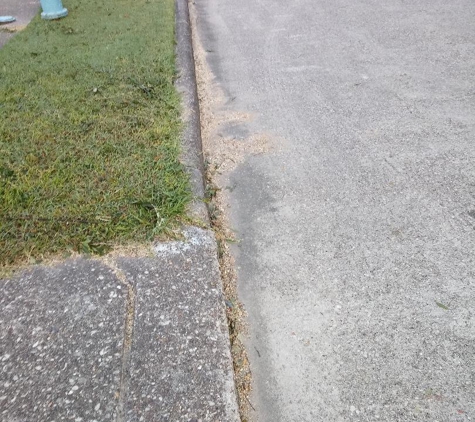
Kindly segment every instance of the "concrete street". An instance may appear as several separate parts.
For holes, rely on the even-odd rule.
[[[196,0],[198,34],[216,83],[227,97],[221,104],[212,104],[214,114],[249,113],[250,118],[221,123],[214,136],[240,143],[251,152],[253,140],[262,133],[270,139],[268,152],[249,156],[227,177],[231,224],[241,241],[235,248],[239,292],[249,315],[250,334],[248,345],[254,382],[252,419],[262,421],[392,421],[467,421],[475,419],[475,2],[468,0],[295,0]]]

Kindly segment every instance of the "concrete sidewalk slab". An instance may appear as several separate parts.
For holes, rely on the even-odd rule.
[[[1,419],[7,421],[29,420],[118,421],[239,421],[234,389],[232,366],[214,235],[209,230],[188,227],[184,232],[185,240],[158,244],[151,256],[136,258],[123,256],[115,259],[100,260],[79,258],[51,267],[39,266],[0,283],[0,354],[1,370],[0,397]]]
[[[154,421],[159,420],[182,421],[238,421],[238,415],[235,398],[228,334],[215,241],[210,232],[191,227],[186,233],[187,242],[174,242],[156,245],[156,257],[139,259],[119,258],[118,265],[135,287],[137,296],[136,301],[134,339],[130,359],[130,378],[128,396],[126,403],[126,420]]]
[[[98,261],[79,259],[68,261],[53,268],[37,267],[9,280],[2,280],[0,286],[0,355],[1,369],[0,396],[1,420],[6,421],[45,420],[73,420],[81,416],[84,420],[114,420],[116,416],[116,393],[119,388],[124,317],[125,289],[110,268]]]
[[[29,23],[39,11],[40,7],[39,0],[2,0],[2,3],[0,7],[0,15],[10,15],[16,18],[15,22],[0,25],[0,48],[18,31],[26,27]]]

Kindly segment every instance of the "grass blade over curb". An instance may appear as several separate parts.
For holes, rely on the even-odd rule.
[[[10,265],[26,258],[72,249],[82,252],[102,252],[115,242],[147,239],[167,228],[183,214],[190,195],[187,177],[179,161],[180,101],[173,84],[175,75],[174,24],[174,0],[69,0],[65,5],[69,10],[69,17],[58,21],[43,21],[36,17],[26,30],[14,37],[0,52],[0,265]]]

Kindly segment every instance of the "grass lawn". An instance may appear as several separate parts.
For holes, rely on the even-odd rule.
[[[188,179],[179,161],[180,115],[180,99],[173,86],[175,75],[174,0],[62,0],[69,11],[69,17],[56,21],[43,21],[38,17],[23,31],[14,37],[0,52],[0,266],[9,266],[69,250],[90,253],[103,253],[115,244],[150,239],[172,227],[184,217],[185,207],[190,197]]]

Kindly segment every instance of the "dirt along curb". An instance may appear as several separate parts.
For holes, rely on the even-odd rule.
[[[220,116],[213,114],[211,105],[220,102],[223,97],[220,89],[213,84],[213,78],[206,61],[206,54],[203,50],[197,25],[197,16],[194,0],[177,0],[177,18],[186,23],[186,28],[181,28],[177,22],[177,37],[183,36],[186,31],[186,47],[186,55],[179,53],[179,60],[186,60],[186,65],[189,70],[188,77],[188,94],[194,109],[194,115],[187,119],[194,119],[192,129],[196,135],[200,137],[199,144],[195,142],[194,147],[199,145],[200,151],[194,156],[200,158],[200,166],[204,171],[203,176],[206,205],[209,213],[209,225],[214,232],[217,243],[218,256],[222,288],[226,306],[226,314],[229,333],[229,342],[234,372],[234,381],[240,417],[243,422],[250,420],[251,412],[254,408],[249,398],[251,390],[251,374],[249,361],[244,341],[247,335],[246,314],[245,310],[237,295],[236,270],[233,256],[230,250],[230,244],[238,241],[229,224],[226,207],[223,201],[225,194],[225,185],[221,183],[220,176],[222,167],[217,156],[221,156],[224,145],[211,142],[211,128],[215,128],[221,124]]]
[[[183,119],[185,126],[183,134],[183,143],[184,151],[182,159],[189,172],[194,198],[190,206],[189,212],[195,218],[202,221],[215,232],[221,277],[221,287],[226,306],[226,313],[229,336],[230,355],[233,366],[233,371],[235,391],[235,401],[239,409],[240,419],[244,421],[248,419],[248,413],[250,374],[246,351],[244,350],[239,333],[242,331],[244,310],[238,300],[235,285],[234,264],[231,259],[226,242],[229,233],[222,227],[223,223],[216,213],[219,213],[219,205],[215,204],[215,199],[213,193],[209,194],[207,188],[214,192],[215,185],[210,174],[210,170],[205,164],[202,135],[202,116],[203,112],[200,108],[200,94],[198,83],[195,43],[193,31],[194,27],[190,17],[191,12],[189,0],[176,0],[177,65],[180,73],[176,85],[182,96],[183,108]]]

